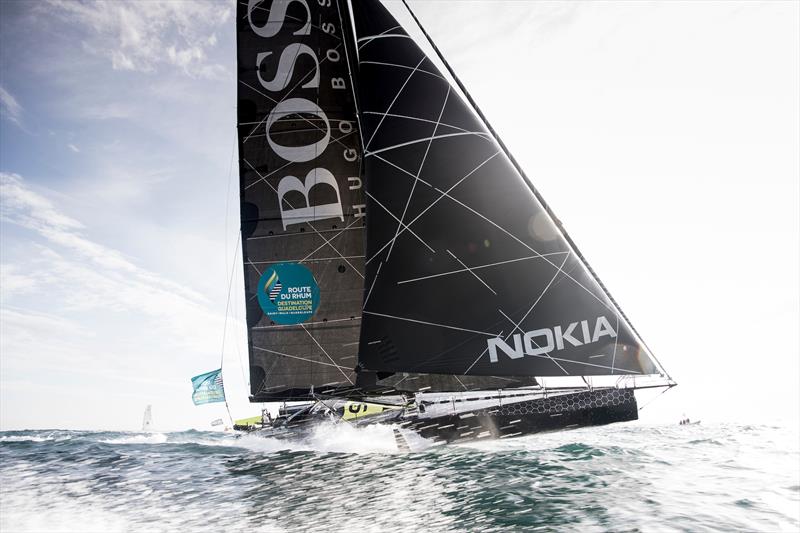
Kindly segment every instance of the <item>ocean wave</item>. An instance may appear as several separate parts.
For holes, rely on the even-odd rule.
[[[12,435],[8,436],[0,436],[0,442],[42,442],[55,440],[55,437],[42,437],[34,435]]]
[[[695,428],[665,426],[654,432],[650,427],[616,425],[465,445],[431,447],[429,441],[412,442],[412,453],[398,453],[391,425],[357,428],[343,424],[327,424],[302,439],[282,440],[251,434],[238,437],[228,433],[191,431],[163,433],[62,431],[20,431],[0,433],[0,496],[3,506],[0,521],[1,531],[198,531],[212,526],[219,531],[298,531],[331,529],[337,531],[514,531],[518,530],[593,531],[629,530],[650,531],[796,531],[800,526],[800,477],[796,465],[798,441],[793,430],[760,428],[743,434],[736,425]]]
[[[64,432],[52,432],[44,433],[35,432],[28,434],[22,434],[0,435],[0,443],[5,442],[33,442],[66,441],[72,439],[72,435]]]
[[[289,439],[280,439],[261,436],[256,433],[245,435],[239,438],[226,441],[226,445],[239,446],[256,452],[269,453],[281,451],[294,451],[332,453],[351,453],[360,454],[383,453],[394,453],[398,451],[393,432],[393,427],[388,425],[375,425],[363,427],[356,427],[349,424],[343,424],[324,423],[316,426],[311,434],[303,438]],[[412,449],[420,450],[429,446],[430,442],[415,436],[409,438],[413,441]]]
[[[109,439],[102,439],[97,442],[108,444],[162,444],[168,442],[168,435],[161,433],[148,433],[146,434],[141,434]]]

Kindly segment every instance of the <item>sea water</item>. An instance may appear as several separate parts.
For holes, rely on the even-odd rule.
[[[432,446],[425,440],[410,438],[412,453],[398,453],[391,428],[380,426],[358,429],[342,424],[321,427],[307,439],[295,442],[211,432],[137,433],[49,430],[0,432],[0,531],[31,531],[411,531],[800,531],[800,437],[796,428],[765,425],[712,424],[655,426],[637,422],[457,446]]]

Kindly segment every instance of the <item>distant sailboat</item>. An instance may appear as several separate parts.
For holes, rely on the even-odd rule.
[[[148,432],[152,431],[152,425],[153,427],[152,418],[152,412],[151,405],[147,405],[144,411],[142,427],[142,432]]]
[[[542,431],[638,419],[634,389],[676,385],[652,354],[542,198],[529,181],[442,57],[455,86],[377,0],[251,1],[237,3],[238,103],[241,221],[250,363],[251,402],[308,401],[306,405],[283,406],[277,419],[262,423],[266,435],[290,434],[322,419],[345,420],[353,424],[394,423],[441,443],[511,437]]]

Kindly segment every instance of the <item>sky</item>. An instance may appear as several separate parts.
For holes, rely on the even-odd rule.
[[[645,421],[675,421],[684,413],[696,419],[737,421],[798,420],[800,381],[800,2],[626,2],[415,1],[411,6],[503,140],[561,220],[623,310],[679,386],[654,400],[641,414]],[[226,390],[234,417],[257,415],[259,407],[248,404],[242,270],[238,262],[238,172],[235,149],[236,100],[234,2],[91,2],[2,0],[0,10],[0,428],[138,429],[148,403],[157,429],[209,428],[210,420],[228,417],[222,404],[193,406],[189,378],[224,364]],[[400,2],[385,2],[412,34],[418,34]]]

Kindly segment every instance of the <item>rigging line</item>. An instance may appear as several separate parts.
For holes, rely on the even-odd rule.
[[[563,268],[565,264],[569,257],[568,253],[563,262],[550,281],[539,296],[520,320],[519,322],[515,324],[515,328],[519,330],[519,325],[529,316],[533,309],[541,300],[552,285],[559,273],[563,273]],[[512,334],[509,334],[508,338]]]
[[[260,91],[254,87],[240,80],[238,82],[272,101],[276,106],[285,101],[288,97],[292,95],[299,85],[303,83],[315,70],[311,70],[303,76],[280,100],[276,100]],[[241,144],[243,144],[248,141],[255,132],[264,122],[269,117],[268,113],[251,131],[244,139]],[[302,120],[318,130],[322,131],[322,129],[306,117],[301,116]],[[318,68],[328,59],[328,55],[319,61]],[[337,50],[344,43],[339,43],[333,50]],[[299,47],[294,59],[296,59],[299,55],[300,51]]]
[[[227,189],[226,194],[225,217],[225,229],[224,233],[225,251],[224,255],[226,259],[225,270],[228,270],[227,260],[228,254],[228,233],[230,194],[231,184],[233,180],[232,169],[238,137],[238,132],[234,129],[234,141],[232,144],[231,156],[229,165]],[[236,350],[243,382],[249,386],[248,380],[245,376],[244,367],[242,360],[237,336],[234,336]],[[241,233],[237,231],[237,242],[234,253],[232,264],[236,266],[236,259],[239,253],[238,246],[241,237]],[[231,277],[229,280],[229,288],[228,299],[230,299],[233,273],[233,268],[231,268]],[[223,351],[224,349],[224,337],[223,339]],[[226,321],[227,319],[227,308],[226,310]]]
[[[400,25],[398,25],[384,31],[380,34],[378,35],[382,35],[394,30],[400,28],[402,29]],[[358,49],[359,51],[361,47],[369,43],[364,43],[364,45],[359,46]]]
[[[363,311],[363,314],[367,314],[389,318],[412,322],[427,325],[456,330],[479,334],[491,337],[496,337],[499,335],[495,333],[486,332],[442,324],[435,323],[403,317],[367,311]]]
[[[398,228],[402,226],[405,228],[427,248],[433,253],[437,252],[432,248],[420,237],[412,230],[398,218],[385,206],[379,201],[369,192],[367,190],[366,195],[391,216],[394,220],[398,222]],[[395,237],[392,241],[393,243],[396,238],[396,235]],[[388,261],[388,252],[386,261]],[[389,252],[391,252],[391,247]]]
[[[354,220],[343,229],[337,232],[331,239],[331,241],[335,239],[341,235],[346,231],[354,224],[360,221],[360,218],[354,218]],[[327,245],[327,243],[323,243],[323,244],[319,246],[300,260],[295,262],[301,263],[306,261],[318,251]]]
[[[221,374],[223,369],[225,344],[227,329],[228,315],[231,297],[233,277],[234,275],[234,270],[236,263],[236,254],[238,254],[238,247],[241,237],[241,233],[239,233],[239,237],[237,239],[234,258],[232,262],[230,275],[228,285],[228,290],[223,328],[222,343],[221,349],[220,368]],[[234,421],[228,404],[227,397],[224,393],[224,380],[223,383],[223,393],[226,409],[233,426]]]
[[[477,270],[510,263],[533,259],[538,259],[545,256],[569,254],[571,252],[552,252],[539,255],[529,256],[513,259],[487,264],[474,266],[470,268],[465,268],[421,277],[398,281],[397,285],[410,283],[455,274],[466,272],[469,270]]]
[[[261,6],[262,5],[253,6],[252,11],[260,10],[266,12],[267,14],[272,10]],[[286,19],[297,22],[303,22],[300,18],[290,15],[288,13],[284,15]],[[323,31],[320,26],[314,24],[309,21],[309,26],[313,28],[318,30]],[[248,2],[239,2],[240,5],[247,6],[249,7]],[[241,20],[245,20],[249,17],[249,13],[246,13]],[[337,40],[341,40],[333,34],[325,33],[329,36],[336,38]]]
[[[434,124],[436,123],[436,121],[412,116],[393,113],[384,113],[373,111],[364,111],[363,114],[386,116],[394,118],[398,118]],[[467,129],[444,122],[440,122],[439,125],[445,127],[463,132],[470,132]],[[482,138],[486,138],[487,141],[491,142],[491,139],[483,135]]]
[[[554,222],[558,220],[552,210],[527,176],[519,164],[503,142],[442,53],[410,7],[406,0],[402,1],[409,13],[439,58],[474,110],[517,171],[522,176],[532,192]],[[672,379],[658,359],[653,353],[602,282],[592,268],[566,230],[559,222],[557,226],[567,243],[571,247],[605,295],[610,301],[614,307],[613,311],[620,314],[624,321],[634,334],[639,342],[646,348],[648,356],[655,362],[668,379]],[[568,275],[569,278],[580,285],[575,279]],[[590,294],[595,295],[586,289]]]
[[[391,63],[374,61],[360,61],[359,64],[362,65],[372,65],[387,66],[411,70],[414,68],[406,65]],[[418,68],[418,72],[430,75],[440,79],[444,81],[448,81],[444,77],[439,74]]]
[[[227,183],[224,230],[224,245],[225,269],[228,270],[227,260],[228,254],[228,222],[230,193],[232,178],[232,168],[238,136],[238,132],[234,131],[234,141],[232,144]],[[234,256],[231,265],[231,270],[228,282],[228,290],[222,336],[220,363],[221,374],[224,362],[225,344],[227,333],[227,324],[231,297],[233,277],[234,273],[233,269],[236,264],[236,258],[238,254],[238,247],[241,237],[241,233],[237,231],[237,242],[234,251]],[[223,387],[224,402],[232,427],[234,422],[227,399],[227,395],[224,392],[224,380]],[[241,364],[241,354],[239,353],[240,370],[242,374],[243,382],[247,382],[244,376],[243,366]]]
[[[307,226],[311,228],[327,245],[331,247],[336,254],[342,259],[364,280],[364,275],[328,240],[323,236],[311,222],[307,222]],[[258,170],[246,160],[244,161],[277,195],[278,193],[274,186],[262,177]],[[287,203],[293,210],[294,208],[290,202],[286,200]]]
[[[238,136],[238,132],[234,129],[234,140],[232,145],[227,182],[227,186],[225,207],[224,240],[225,245],[224,250],[224,256],[226,261],[225,269],[226,273],[228,269],[227,261],[228,253],[228,227],[229,213],[230,193],[232,178],[232,169],[235,153]]]
[[[519,322],[513,325],[514,327],[506,338],[506,341],[513,333],[514,329],[518,329],[520,323],[525,320],[532,310],[536,306],[552,284],[558,275],[559,272],[563,272],[564,265],[569,257],[569,251],[567,255],[553,277],[535,302]],[[488,345],[465,371],[464,374],[470,371],[477,363],[488,351]],[[551,357],[547,355],[563,372],[569,373]],[[507,318],[507,315],[502,310],[498,309],[501,314]],[[512,324],[513,320],[511,320]]]
[[[344,368],[350,370],[349,368],[343,367],[334,363],[328,363],[298,356],[288,354],[256,346],[253,346],[253,349],[282,356],[300,360],[308,362],[325,366],[332,366],[340,369]]]
[[[332,358],[324,348],[317,340],[308,330],[305,325],[301,323],[302,328],[311,338],[320,349],[336,368],[340,371],[347,381],[352,385],[354,384],[348,375],[342,370],[341,366],[337,365]]]
[[[414,174],[406,170],[394,163],[386,159],[379,155],[374,155],[374,157],[399,170],[405,174],[411,177],[416,179],[431,188],[435,187],[423,179],[415,176]]]
[[[253,262],[253,264],[262,264],[269,265],[282,262],[303,263],[316,263],[335,260],[339,259],[338,255],[337,257],[330,256],[332,257],[325,257],[309,259],[279,258],[262,261]],[[345,257],[348,259],[355,259],[364,258],[364,255],[350,255]]]
[[[440,196],[408,223],[407,226],[411,226],[413,224],[442,199],[451,191],[459,185],[466,179],[501,152],[496,152],[491,156],[485,160],[467,174],[460,179],[445,192],[443,192],[437,188],[433,188],[440,193]],[[367,264],[380,254],[385,248],[389,246],[392,241],[389,240],[374,254],[370,258],[366,260],[365,264]],[[398,235],[403,233],[403,229]],[[534,249],[533,252],[539,254]]]
[[[358,130],[354,127],[349,133],[334,137],[332,134],[328,144],[337,143],[346,149],[351,147],[341,141],[342,139],[351,135]],[[321,132],[326,131],[319,127],[315,127],[302,130],[298,129],[290,131],[276,133],[276,135],[303,133],[313,131],[317,132],[317,131]],[[250,139],[254,139],[262,137],[267,137],[267,132],[255,134],[253,134],[248,137]],[[332,119],[333,123],[337,121],[341,124],[343,122],[352,122],[339,119]],[[278,124],[279,120],[275,120],[274,124]],[[312,118],[307,120],[313,120]],[[291,164],[296,162],[290,162]]]
[[[403,84],[395,95],[392,101],[386,110],[386,113],[390,112],[395,103],[413,76],[419,66],[424,62],[426,58],[424,54],[422,54],[422,57],[419,62],[414,69],[408,76]],[[364,152],[368,150],[371,143],[376,134],[379,130],[385,118],[385,116],[381,118],[381,119],[367,142],[363,147]]]
[[[618,313],[616,316],[616,323],[614,343],[613,353],[612,360],[612,375],[614,374],[614,370],[617,350],[619,338],[619,327],[620,321]]]
[[[371,295],[376,282],[383,264],[383,262],[380,262],[375,276],[373,279],[372,283],[368,292],[365,299],[364,303],[362,307],[362,311],[365,309]]]
[[[295,163],[290,161],[262,176],[259,173],[259,179],[248,185],[244,187],[246,191],[248,189],[261,182],[265,180],[274,174]],[[352,131],[349,133],[340,135],[339,137],[333,137],[330,142],[333,143],[340,143],[343,147],[348,148],[345,144],[341,142],[341,139],[347,137],[353,133]],[[250,163],[246,159],[242,158],[243,161],[254,170],[256,170],[254,166]]]
[[[331,324],[341,322],[349,322],[362,319],[360,317],[356,317],[352,318],[346,318],[321,321],[309,322],[303,323],[307,326],[311,326],[323,324]],[[270,330],[286,328],[294,328],[297,326],[294,324],[276,324],[268,326],[254,326],[249,329],[256,330]]]
[[[613,313],[620,313],[619,309],[606,302],[568,273],[563,271],[563,265],[559,267],[532,247],[510,232],[484,215],[447,193],[437,188],[435,190],[442,192],[442,197],[446,197],[452,201],[458,204],[491,224],[520,244],[541,258],[555,268],[579,287],[585,291]],[[577,254],[573,246],[571,251]],[[607,292],[603,292],[604,295],[608,296]],[[592,277],[595,281],[597,279]]]
[[[583,365],[598,368],[609,369],[612,368],[606,365],[602,365],[579,361],[558,357],[553,357],[549,355],[534,354],[536,355],[526,354],[527,357],[537,357],[547,359],[552,359],[563,362],[579,365]],[[642,376],[643,374],[637,371],[617,368],[615,371],[626,372],[628,377]],[[569,374],[569,376],[577,376],[577,374]]]
[[[321,65],[330,59],[327,55],[319,61],[316,69],[309,70],[292,88],[288,90],[284,96],[278,101],[277,100],[276,105],[281,103],[291,96],[297,88],[299,86],[308,79],[311,74],[320,72]],[[332,49],[336,51],[345,43],[341,42]],[[299,56],[299,48],[295,58]],[[310,124],[312,122],[307,120]],[[322,130],[321,128],[317,127],[318,129]]]
[[[238,245],[241,237],[240,233],[237,242],[237,247],[235,251],[234,259],[231,266],[231,270],[228,282],[228,290],[223,327],[223,333],[221,351],[221,355],[220,368],[222,368],[224,360],[224,352],[226,336],[228,316],[228,313],[230,305],[233,278],[234,274],[234,270],[236,263],[236,257],[238,254]]]
[[[447,252],[462,266],[473,276],[488,289],[497,297],[497,294],[483,279],[473,272],[473,270],[464,263],[448,249]]]
[[[461,132],[446,134],[442,134],[437,136],[425,137],[374,150],[369,150],[365,151],[365,158],[376,154],[419,143],[445,138],[468,135],[480,137],[485,137],[489,135],[484,132],[477,131],[473,132],[469,131]],[[390,115],[389,113],[383,114],[383,118]]]
[[[469,389],[458,377],[457,375],[452,375],[465,390],[466,391],[470,390]]]
[[[424,155],[418,169],[403,211],[397,227],[394,239],[393,239],[386,256],[386,262],[390,258],[400,230],[404,223],[405,217],[416,187],[418,179],[427,160],[431,146],[435,137],[450,95],[451,88],[448,83],[448,89],[446,94],[435,126],[431,137],[428,142]]]
[[[356,121],[356,126],[358,130],[361,146],[364,146],[364,141],[360,123],[360,103],[357,91],[356,73],[353,72],[359,67],[358,58],[358,50],[353,41],[355,35],[350,10],[350,3],[345,0],[344,5],[348,13],[343,16],[342,11],[342,2],[337,1],[336,7],[340,22],[340,26],[342,34],[342,40],[344,44],[345,57],[350,83],[350,87],[355,109]],[[361,169],[362,159],[359,157],[359,175],[361,175]],[[351,50],[355,57],[351,59]]]
[[[519,323],[515,323],[509,316],[500,309],[498,309],[501,315],[502,315],[513,324],[513,327],[506,339],[512,335],[515,330],[519,330],[525,336],[525,332],[519,327]],[[553,358],[548,353],[544,354],[563,371],[566,375],[570,375],[568,371],[567,371]],[[530,340],[536,347],[536,348],[541,349],[541,347],[532,337]]]
[[[262,273],[249,258],[247,262],[247,263],[254,268],[259,275],[260,277],[262,274]]]
[[[406,38],[410,39],[410,36],[403,34],[381,34],[383,35],[366,36],[359,39],[358,40],[359,43],[365,40],[370,40],[363,45],[359,46],[359,49],[376,39],[389,38]]]
[[[662,395],[664,394],[675,386],[676,385],[662,385],[667,388],[664,389],[664,390],[649,401],[637,409],[640,411],[652,403]],[[634,389],[635,391],[635,386]]]

